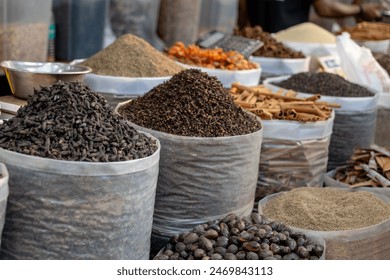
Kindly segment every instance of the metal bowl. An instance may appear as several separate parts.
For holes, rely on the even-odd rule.
[[[48,86],[60,80],[65,82],[76,81],[83,81],[85,74],[89,73],[93,70],[89,67],[78,65],[72,65],[64,63],[46,62],[34,62],[12,61],[2,61],[0,65],[3,68],[13,94],[19,98],[26,99],[34,93],[34,89],[38,89],[42,86]]]

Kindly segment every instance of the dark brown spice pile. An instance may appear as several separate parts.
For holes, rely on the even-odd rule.
[[[363,87],[357,84],[352,83],[348,81],[339,75],[325,72],[304,72],[295,74],[287,79],[277,83],[272,83],[275,85],[283,88],[305,93],[318,94],[327,96],[350,97],[366,97],[373,96],[374,93]]]
[[[385,71],[387,71],[388,74],[390,74],[390,55],[386,54],[382,54],[377,57],[376,58],[377,62],[383,67]]]
[[[242,29],[236,28],[233,34],[249,38],[261,40],[265,44],[252,55],[256,56],[266,57],[285,58],[305,58],[305,55],[300,51],[296,51],[286,46],[282,43],[273,38],[270,33],[263,31],[260,26],[253,27],[246,27]]]
[[[119,108],[118,112],[131,122],[144,127],[158,131],[182,136],[201,137],[222,137],[248,134],[257,131],[261,128],[261,124],[257,121],[254,115],[250,115],[236,105],[226,89],[222,85],[218,79],[196,69],[187,69],[175,75],[169,80],[164,83],[157,86],[143,96],[139,97]]]
[[[174,61],[157,50],[146,41],[132,34],[127,34],[120,37],[109,46],[79,64],[91,67],[95,74],[111,76],[132,77],[160,77],[171,76],[184,69]]]
[[[126,120],[114,113],[103,97],[92,91],[86,86],[79,82],[58,82],[50,86],[35,90],[34,94],[28,101],[27,105],[18,110],[17,115],[0,126],[0,148],[28,155],[61,160],[95,162],[109,162],[130,160],[149,156],[157,150],[156,141],[136,131]]]

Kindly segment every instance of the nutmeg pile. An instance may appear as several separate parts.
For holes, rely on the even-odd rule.
[[[190,232],[185,232],[171,237],[169,242],[154,259],[159,260],[220,260],[224,259],[229,260],[296,260],[303,259],[318,260],[324,254],[324,247],[316,241],[310,239],[302,233],[297,233],[283,224],[275,221],[271,222],[266,217],[256,213],[240,218],[232,213],[221,219],[198,225]]]

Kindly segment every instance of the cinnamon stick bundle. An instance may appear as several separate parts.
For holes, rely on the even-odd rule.
[[[290,90],[286,92],[282,90],[280,90],[275,93],[262,85],[253,86],[251,87],[239,84],[240,83],[233,83],[230,92],[233,97],[236,104],[249,111],[257,115],[263,119],[272,119],[291,120],[305,122],[323,121],[331,117],[333,108],[339,108],[341,105],[318,101],[321,97],[319,94],[304,98],[297,97],[297,92]]]

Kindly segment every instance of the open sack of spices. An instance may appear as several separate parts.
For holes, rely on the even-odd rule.
[[[258,172],[263,127],[259,118],[237,106],[219,80],[197,69],[187,69],[175,75],[168,81],[154,88],[144,95],[125,103],[119,104],[116,111],[141,131],[146,131],[161,141],[161,155],[153,225],[152,246],[158,250],[165,244],[171,235],[190,230],[197,225],[233,212],[240,216],[250,214],[253,208]]]
[[[316,237],[293,230],[282,223],[275,221],[270,221],[266,216],[253,212],[250,215],[239,217],[233,213],[206,223],[197,225],[189,231],[183,232],[179,234],[171,236],[169,241],[160,251],[153,260],[319,260],[323,260],[325,255],[325,241],[320,237]]]
[[[1,259],[149,259],[150,239],[159,161],[160,149],[159,141],[150,135],[137,131],[126,120],[114,113],[104,98],[80,82],[58,82],[53,85],[36,89],[25,105],[17,111],[17,115],[0,126],[0,161],[6,164],[9,174],[9,195],[1,246]]]
[[[329,172],[325,180],[325,186],[336,186],[346,188],[362,190],[378,193],[385,195],[390,198],[390,147],[385,148],[376,145],[372,145],[367,148],[356,148],[347,165],[339,167]]]
[[[234,97],[234,101],[244,109],[261,117],[264,128],[260,160],[258,182],[256,193],[256,201],[270,194],[305,186],[323,186],[328,160],[328,150],[334,119],[333,108],[338,108],[339,104],[332,104],[322,100],[320,95],[303,98],[297,97],[297,92],[280,90],[275,93],[262,85],[250,87],[235,83],[230,90],[230,94]]]
[[[148,91],[155,86],[169,79],[173,75],[184,69],[182,67],[156,49],[143,39],[131,34],[124,34],[107,47],[90,57],[83,60],[74,61],[74,63],[78,63],[92,68],[93,72],[87,75],[84,82],[89,85],[91,89],[104,95],[111,105],[115,108],[117,104],[132,97],[141,95]]]
[[[221,48],[209,49],[203,49],[193,44],[187,46],[181,42],[175,42],[167,51],[167,55],[178,62],[178,64],[186,68],[195,68],[207,73],[212,76],[216,76],[223,85],[225,87],[230,87],[233,82],[239,82],[246,85],[257,85],[260,79],[262,70],[260,65],[247,59],[240,53],[236,51],[225,51]]]
[[[284,75],[309,71],[310,56],[306,56],[300,51],[293,50],[282,43],[273,38],[271,34],[262,30],[261,26],[256,26],[254,27],[245,27],[241,29],[236,28],[234,31],[235,35],[241,36],[252,39],[257,39],[263,42],[263,46],[250,56],[250,60],[261,65],[262,71],[263,74]]]
[[[281,89],[285,91],[292,90],[298,92],[298,97],[305,98],[312,97],[320,93],[322,100],[332,104],[339,104],[340,108],[334,108],[335,116],[329,148],[329,157],[327,170],[331,170],[346,163],[350,157],[355,147],[368,146],[374,141],[379,94],[358,84],[350,82],[339,75],[325,72],[306,72],[291,75],[265,79],[264,85],[273,91],[277,91]]]
[[[365,191],[354,191],[346,189],[328,187],[324,188],[302,187],[290,191],[273,194],[262,199],[259,203],[259,213],[266,216],[272,221],[278,221],[298,232],[324,239],[326,244],[325,259],[331,259],[388,260],[390,256],[390,245],[388,241],[390,237],[390,198],[379,194],[375,194]]]

